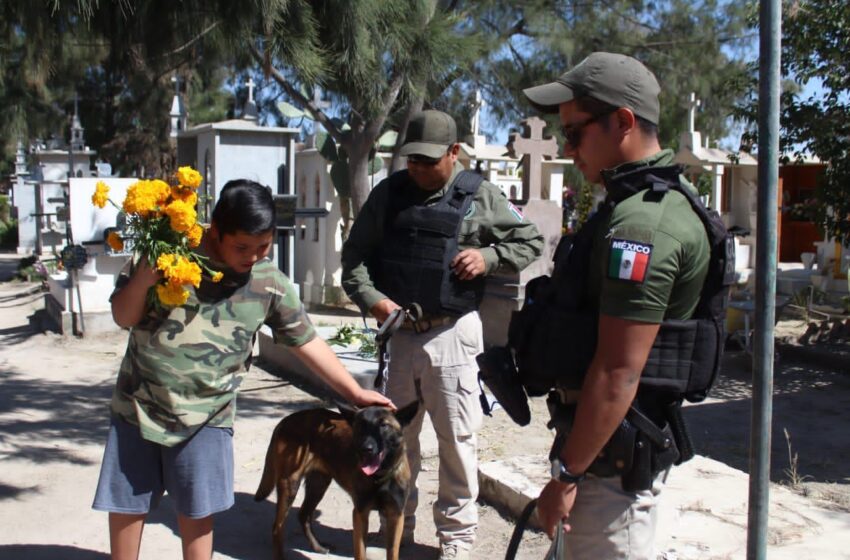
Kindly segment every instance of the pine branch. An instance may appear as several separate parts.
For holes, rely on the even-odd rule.
[[[270,64],[266,64],[265,54],[260,52],[255,45],[249,43],[248,47],[250,53],[260,66],[266,69],[267,72],[296,103],[309,112],[313,117],[315,121],[321,124],[338,144],[344,144],[342,132],[327,115],[310,100],[307,98],[286,79],[275,67]]]

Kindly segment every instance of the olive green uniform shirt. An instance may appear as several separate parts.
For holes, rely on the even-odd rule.
[[[313,338],[316,334],[291,281],[267,259],[256,263],[248,274],[239,274],[214,262],[210,266],[225,273],[220,283],[212,283],[206,276],[197,290],[189,286],[189,297],[185,305],[168,310],[149,308],[144,318],[131,330],[127,349],[121,365],[111,404],[112,413],[139,427],[143,438],[169,447],[188,439],[203,426],[230,427],[234,421],[236,392],[250,364],[254,336],[263,324],[271,326],[275,342],[290,346],[301,346]],[[118,279],[116,291],[126,283],[128,275],[124,274]]]
[[[479,248],[485,260],[485,275],[501,269],[520,271],[541,254],[544,240],[536,226],[524,217],[496,186],[484,180],[475,195],[472,203],[462,222],[458,240],[460,250],[471,248]],[[386,296],[377,290],[365,262],[376,253],[382,242],[390,182],[385,179],[374,188],[360,212],[342,249],[342,284],[347,294],[365,313]],[[432,192],[416,189],[421,195],[421,201],[417,200],[417,204],[428,205],[436,203],[443,197],[457,175],[464,168],[456,162],[451,177],[442,189]]]
[[[600,314],[641,322],[660,323],[666,319],[689,319],[696,308],[707,272],[710,255],[707,232],[685,196],[672,189],[660,196],[649,189],[636,193],[616,205],[607,224],[599,229],[594,240],[589,282],[590,297],[598,298]],[[606,173],[614,174],[644,166],[667,166],[673,164],[673,151],[664,150],[647,159],[626,164]],[[696,189],[682,177],[682,185],[696,193]]]

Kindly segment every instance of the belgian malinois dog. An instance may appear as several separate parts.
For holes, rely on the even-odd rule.
[[[409,492],[410,474],[402,430],[416,415],[419,402],[415,402],[393,413],[389,408],[373,406],[356,411],[340,407],[341,414],[325,409],[302,410],[286,417],[276,426],[268,449],[262,478],[255,495],[255,501],[263,501],[275,487],[277,491],[277,508],[272,530],[275,560],[283,560],[284,523],[302,480],[306,478],[305,496],[299,512],[299,521],[313,551],[323,553],[328,551],[315,538],[311,525],[314,511],[333,479],[351,496],[354,504],[353,519],[354,559],[365,560],[369,512],[377,509],[385,519],[387,560],[398,560],[403,526],[403,511]]]

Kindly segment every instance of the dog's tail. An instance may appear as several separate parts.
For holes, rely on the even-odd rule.
[[[263,471],[260,483],[253,499],[258,502],[265,500],[271,493],[274,487],[276,476],[274,462],[274,446],[276,438],[277,427],[275,433],[271,439],[267,452]]]

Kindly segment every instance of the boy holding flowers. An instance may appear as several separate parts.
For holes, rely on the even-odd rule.
[[[202,266],[197,265],[197,257],[166,253],[160,255],[152,267],[144,256],[119,278],[111,300],[114,319],[119,326],[132,329],[111,404],[112,420],[93,508],[108,512],[112,559],[137,559],[145,517],[166,490],[176,503],[184,559],[207,560],[212,556],[213,515],[234,505],[232,431],[237,389],[250,364],[254,336],[263,324],[271,326],[276,343],[287,345],[314,372],[341,395],[359,406],[379,405],[394,406],[384,395],[360,388],[323,340],[317,336],[290,280],[266,258],[274,239],[274,205],[270,189],[252,181],[238,180],[227,182],[215,207],[209,231],[195,236]],[[194,200],[187,195],[182,206],[169,199],[171,229],[182,229],[193,244]],[[142,198],[164,193],[135,197],[143,210],[152,204]],[[178,177],[181,185],[191,184],[193,177]],[[156,301],[148,293],[154,288]]]

